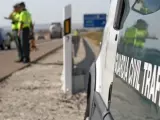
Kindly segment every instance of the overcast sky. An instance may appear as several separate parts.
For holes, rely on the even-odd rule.
[[[109,3],[110,0],[24,0],[29,11],[31,12],[33,19],[37,25],[38,24],[49,23],[53,21],[62,21],[63,17],[62,15],[64,6],[68,4],[72,4],[72,15],[73,22],[79,23],[81,22],[82,24],[83,20],[83,14],[86,13],[108,13]],[[1,0],[0,9],[0,26],[6,26],[10,25],[10,22],[6,20],[2,19],[5,17],[3,16],[8,16],[10,12],[11,12],[13,7],[12,7],[17,1],[20,2],[20,0]]]

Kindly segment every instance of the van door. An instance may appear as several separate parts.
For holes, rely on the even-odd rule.
[[[113,79],[113,73],[106,74],[108,70],[108,69],[112,67],[114,73],[114,61],[116,53],[117,46],[118,40],[117,42],[118,35],[118,31],[113,28],[115,14],[116,12],[117,4],[118,0],[112,0],[110,6],[109,14],[108,15],[107,24],[104,30],[104,32],[101,50],[97,59],[96,64],[96,88],[95,92],[93,89],[92,90],[94,83],[92,79],[92,84],[91,91],[93,91],[93,92],[90,93],[93,94],[90,98],[90,112],[89,119],[92,120],[103,120],[109,117],[107,107],[106,97],[106,95],[108,99],[108,92],[104,91],[105,90],[103,85],[104,83],[108,85],[109,86],[105,86],[106,87],[108,87],[107,91],[109,91],[110,84],[108,83],[111,83]],[[110,77],[108,81],[105,80],[107,79],[103,77],[107,75]],[[109,76],[109,74],[112,74],[112,76]]]
[[[110,2],[110,7],[107,19],[107,23],[104,30],[103,35],[103,39],[101,45],[101,50],[97,59],[96,64],[96,91],[100,93],[102,92],[102,83],[103,75],[105,67],[106,63],[105,65],[107,59],[111,59],[106,57],[108,56],[107,54],[107,50],[109,45],[109,41],[110,43],[112,38],[113,42],[111,43],[115,43],[114,45],[115,48],[117,48],[117,44],[116,43],[117,43],[116,39],[116,35],[119,33],[113,29],[113,25],[115,14],[117,2],[119,0],[112,0],[111,4]]]
[[[130,7],[130,11],[128,16],[123,27],[123,29],[120,33],[120,41],[118,45],[116,57],[114,76],[112,91],[111,100],[111,104],[110,108],[112,115],[115,120],[160,120],[160,20],[160,0],[129,0]]]

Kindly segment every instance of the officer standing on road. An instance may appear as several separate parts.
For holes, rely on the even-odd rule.
[[[18,24],[20,12],[20,7],[18,3],[13,6],[14,10],[13,11],[9,16],[8,18],[6,16],[5,19],[8,19],[12,20],[12,30],[13,38],[15,41],[17,49],[18,55],[18,60],[16,60],[16,62],[20,62],[24,59],[21,58],[23,57],[22,54],[22,47],[20,39],[18,35]]]
[[[26,63],[30,62],[30,50],[29,37],[31,25],[31,17],[30,13],[26,10],[25,3],[23,2],[18,5],[20,5],[20,9],[19,24],[19,31],[18,33],[22,42],[23,56],[23,62]]]
[[[141,52],[141,51],[144,47],[145,39],[147,38],[148,34],[148,25],[144,20],[138,19],[140,20],[137,20],[136,24],[126,29],[124,37],[124,42],[126,46],[125,47],[125,53],[127,53],[126,55],[130,56],[131,55],[137,56],[136,55],[136,51],[139,55]],[[138,49],[138,53],[137,51]],[[141,54],[140,56],[142,56]]]
[[[77,28],[74,32],[74,35],[72,43],[73,43],[74,51],[74,55],[76,58],[78,50],[79,46],[80,38],[78,29]]]
[[[154,36],[149,35],[148,29],[148,25],[146,21],[142,19],[138,19],[135,25],[132,26],[126,29],[124,36],[124,54],[125,52],[127,56],[130,56],[131,55],[139,59],[143,58],[145,52],[142,50],[144,50],[144,46],[146,41],[146,39],[152,40],[156,40],[158,39]]]

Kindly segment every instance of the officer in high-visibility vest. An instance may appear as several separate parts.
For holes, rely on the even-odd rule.
[[[123,53],[128,56],[130,57],[134,57],[133,56],[138,59],[143,59],[145,54],[144,50],[145,50],[144,46],[145,46],[146,39],[149,40],[158,40],[158,38],[156,36],[152,35],[149,34],[148,29],[148,25],[146,21],[142,19],[138,19],[136,23],[136,24],[131,27],[126,29],[124,36],[121,41],[122,45],[121,49],[123,49]]]
[[[30,13],[26,10],[25,3],[23,2],[19,4],[20,6],[20,8],[21,12],[20,10],[19,23],[19,28],[18,26],[19,31],[18,33],[22,42],[23,56],[23,62],[26,63],[30,62],[30,50],[29,37],[31,25],[31,17]]]
[[[78,33],[79,35],[77,28],[74,32],[74,36],[78,36]]]
[[[75,58],[77,55],[78,50],[79,46],[80,38],[78,29],[77,28],[74,32],[73,38],[72,40],[74,51],[73,50],[74,53]]]
[[[147,14],[151,12],[148,8],[143,7],[139,10],[144,14]]]
[[[143,55],[139,55],[137,54],[141,54],[141,50],[143,50],[144,46],[145,40],[148,36],[148,25],[144,20],[140,19],[139,19],[135,25],[129,28],[127,28],[124,36],[125,51],[123,52],[126,53],[129,57],[130,55],[134,56],[132,55],[138,56],[136,55],[141,56]]]
[[[15,41],[17,49],[18,55],[18,60],[17,58],[16,62],[21,62],[23,60],[22,55],[22,47],[20,39],[18,35],[18,24],[20,12],[20,7],[18,3],[13,6],[14,8],[13,12],[10,14],[8,18],[5,19],[9,19],[12,20],[12,27],[11,25],[12,29],[12,32],[13,38]]]

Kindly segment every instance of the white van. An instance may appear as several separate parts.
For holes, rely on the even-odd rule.
[[[160,29],[159,19],[160,17],[160,0],[111,0],[110,11],[108,17],[108,21],[104,31],[103,39],[100,53],[95,63],[93,63],[90,70],[90,74],[87,95],[87,104],[85,118],[91,120],[160,120],[160,33],[159,35]]]

